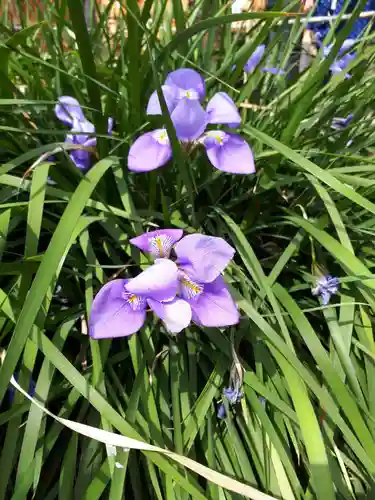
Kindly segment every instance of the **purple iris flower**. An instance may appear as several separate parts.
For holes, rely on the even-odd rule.
[[[96,138],[89,134],[95,133],[95,128],[93,124],[85,118],[83,111],[79,103],[75,98],[68,96],[62,96],[59,99],[55,107],[55,113],[57,118],[71,129],[64,142],[66,142],[85,147],[96,147]],[[70,154],[71,159],[79,169],[86,171],[91,165],[90,153],[82,149],[72,150]],[[108,118],[108,135],[111,135],[113,127],[113,118]]]
[[[129,241],[143,251],[151,253],[155,258],[169,257],[173,248],[177,259],[179,287],[177,293],[191,308],[193,321],[200,325],[210,327],[221,327],[233,325],[239,323],[239,315],[238,310],[221,275],[223,271],[232,259],[235,252],[233,248],[221,238],[195,234],[188,235],[182,238],[182,231],[166,229],[146,233]]]
[[[355,43],[356,40],[348,39],[343,42],[341,47],[336,58],[331,65],[330,68],[331,73],[335,75],[339,74],[346,70],[347,66],[355,59],[356,55],[355,53],[347,53],[352,47]],[[334,44],[330,44],[330,45],[323,47],[323,57],[326,58],[332,49]],[[345,73],[345,78],[350,78],[351,76],[349,73]]]
[[[198,324],[210,327],[220,327],[233,325],[239,322],[239,312],[222,278],[221,274],[234,255],[234,249],[221,238],[193,234],[183,237],[183,231],[176,229],[150,231],[129,241],[142,250],[151,253],[155,258],[155,263],[133,279],[116,279],[104,285],[94,299],[89,322],[89,333],[92,338],[97,339],[113,338],[131,335],[139,330],[145,322],[147,308],[151,309],[164,323],[167,329],[173,333],[178,333],[189,325],[192,319]],[[174,250],[176,262],[170,259],[172,250]]]
[[[205,111],[200,102],[205,98],[205,83],[200,74],[191,69],[180,69],[169,74],[162,88],[163,93],[172,122],[175,128],[177,137],[180,141],[197,145],[201,143],[205,148],[209,159],[215,168],[226,172],[248,174],[255,172],[254,160],[252,152],[246,141],[238,135],[221,131],[206,131],[208,124],[223,124],[233,128],[240,125],[241,117],[233,101],[228,94],[222,92],[216,93],[208,103]],[[142,135],[134,142],[129,151],[128,162],[129,169],[136,172],[147,172],[164,166],[172,157],[172,148],[166,129],[158,129]],[[153,115],[162,113],[158,96],[156,92],[151,95],[147,108],[147,113]]]
[[[189,304],[176,296],[179,284],[178,279],[178,269],[175,263],[167,259],[157,259],[154,264],[133,279],[117,279],[109,282],[103,286],[93,301],[89,323],[89,335],[95,339],[106,339],[131,335],[139,330],[143,325],[146,319],[146,311],[149,307],[164,323],[167,329],[173,333],[177,333],[188,326],[191,320],[191,310]]]
[[[324,275],[317,280],[316,285],[312,290],[312,294],[316,296],[321,296],[322,300],[322,305],[327,306],[330,300],[331,296],[338,292],[339,284],[339,279],[330,275]]]

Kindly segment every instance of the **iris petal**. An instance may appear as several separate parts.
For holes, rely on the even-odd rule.
[[[192,90],[196,92],[200,100],[204,99],[205,95],[205,83],[203,79],[199,73],[192,69],[188,68],[182,68],[177,70],[170,73],[169,74],[165,82],[165,85],[170,86],[174,86],[179,89],[188,90]]]
[[[56,117],[66,125],[72,127],[74,119],[79,122],[85,120],[84,114],[81,107],[79,103],[75,98],[68,96],[61,96],[58,101],[55,107],[55,111]]]
[[[227,124],[232,127],[237,127],[241,121],[241,117],[239,113],[235,104],[228,94],[224,92],[217,92],[208,103],[206,110],[208,114],[209,119],[209,123],[214,124]]]
[[[158,230],[145,233],[137,237],[130,239],[130,243],[143,251],[151,254],[155,257],[164,258],[164,257],[168,258],[172,248],[175,243],[180,240],[183,234],[183,230],[177,229],[162,229]]]
[[[229,263],[233,257],[235,252],[233,248],[223,239],[219,237],[215,237],[198,234],[192,234],[184,237],[175,245],[175,251],[178,259],[177,263],[182,271],[186,273],[192,280],[201,283],[208,283],[214,281],[221,273]]]
[[[161,303],[151,299],[147,301],[153,311],[164,323],[168,331],[175,334],[181,332],[185,328],[189,326],[192,316],[191,306],[185,301],[176,297],[175,299],[169,302],[165,302]]]
[[[189,302],[191,306],[193,314],[193,321],[204,326],[211,327],[222,327],[234,325],[238,323],[240,318],[237,307],[228,290],[222,277],[220,275],[215,281],[204,285],[204,292],[199,296],[198,300]]]
[[[251,174],[255,172],[255,167],[253,154],[247,142],[240,136],[219,131],[222,135],[219,141],[219,135],[216,141],[211,140],[214,135],[214,131],[210,134],[209,139],[204,139],[203,144],[205,145],[207,155],[212,165],[219,170],[230,173],[241,174]]]
[[[178,102],[177,95],[177,90],[174,86],[172,87],[164,84],[161,88],[169,112],[171,114]],[[157,92],[158,91],[154,91],[150,97],[147,107],[147,111],[146,111],[148,115],[161,115],[162,111]]]
[[[121,279],[111,281],[103,286],[94,299],[89,320],[89,335],[95,339],[106,339],[131,335],[140,329],[143,325],[146,315],[146,307],[136,309],[132,308],[124,296],[127,280]]]
[[[129,151],[128,160],[128,169],[137,172],[145,172],[157,169],[165,165],[170,159],[172,155],[172,149],[167,135],[161,128],[152,132],[145,133],[136,140],[132,145]]]
[[[129,282],[127,286],[127,290],[135,295],[139,295],[159,301],[172,300],[176,295],[178,287],[177,271],[178,271],[176,264],[170,260],[166,259],[156,259],[155,263]]]
[[[192,100],[185,98],[183,98],[176,107],[171,116],[172,121],[175,127],[177,136],[180,140],[187,141],[192,141],[198,139],[203,133],[206,128],[208,121],[208,115],[197,100]]]

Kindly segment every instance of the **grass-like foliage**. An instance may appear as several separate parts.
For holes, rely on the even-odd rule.
[[[349,21],[334,34],[340,20],[332,22],[332,28],[308,68],[298,72],[303,25],[298,2],[277,2],[271,11],[233,15],[227,0],[196,0],[195,7],[184,11],[181,0],[146,0],[141,8],[136,0],[102,3],[76,0],[3,1],[0,10],[0,344],[3,353],[0,374],[0,500],[51,499],[240,499],[373,499],[375,495],[375,344],[373,336],[375,304],[375,266],[374,49],[370,29],[349,49],[356,55],[342,72],[334,70],[343,54],[342,46],[365,2],[360,0]],[[238,324],[224,328],[207,327],[194,322],[175,336],[149,310],[143,327],[134,335],[100,340],[89,337],[89,322],[94,296],[111,279],[128,279],[149,268],[151,260],[128,240],[160,227],[222,238],[237,251],[222,275],[241,315]],[[227,92],[242,115],[237,132],[253,153],[256,173],[236,174],[215,169],[202,144],[181,142],[161,89],[169,73],[180,68],[194,68],[206,82],[205,105],[218,92]],[[172,155],[164,167],[142,173],[129,170],[129,149],[142,134],[165,127]],[[76,98],[92,128],[65,142],[69,129],[55,116],[55,106],[62,95]],[[171,457],[159,451],[136,449],[122,441],[116,449],[107,444],[120,435],[178,454]],[[162,115],[146,115],[147,102],[155,90],[161,103]],[[265,43],[265,52],[249,73],[242,71],[252,53]],[[34,397],[35,403],[11,387],[12,375]],[[82,155],[92,166],[88,171],[75,166]],[[43,408],[71,422],[65,423],[46,415]],[[16,14],[19,30],[14,30],[10,19]],[[113,118],[113,129],[108,135],[108,118]]]

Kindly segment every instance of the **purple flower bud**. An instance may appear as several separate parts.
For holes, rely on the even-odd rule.
[[[221,403],[218,408],[217,417],[220,419],[225,419],[227,415],[225,407],[223,403]]]
[[[248,60],[244,67],[244,71],[246,72],[250,72],[254,71],[259,64],[264,54],[266,46],[262,44],[258,46]]]

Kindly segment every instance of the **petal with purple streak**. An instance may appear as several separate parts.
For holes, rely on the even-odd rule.
[[[192,141],[197,139],[202,135],[206,128],[208,121],[208,116],[198,100],[192,100],[185,98],[178,103],[171,116],[172,121],[175,127],[177,136],[180,140],[187,141]]]
[[[181,269],[191,278],[201,283],[209,283],[216,279],[227,266],[234,255],[235,251],[225,240],[219,237],[207,236],[196,233],[183,237],[175,246],[175,252],[178,258],[177,263]]]
[[[198,324],[209,327],[223,327],[238,324],[240,317],[237,307],[228,290],[222,277],[218,276],[212,283],[205,284],[203,292],[196,301],[193,300],[189,302],[193,312],[193,320]]]
[[[84,121],[85,119],[84,114],[79,103],[75,98],[68,96],[61,96],[58,101],[55,107],[55,113],[57,118],[66,125],[71,127],[74,120],[79,121]]]
[[[177,95],[178,91],[174,86],[163,85],[161,88],[164,96],[169,113],[172,113],[178,101]],[[154,91],[150,97],[147,107],[146,111],[148,115],[161,115],[162,111],[158,96],[157,91]]]
[[[146,304],[141,301],[133,308],[131,302],[127,301],[125,287],[128,280],[121,279],[111,281],[102,287],[94,299],[89,320],[89,333],[92,338],[97,339],[105,339],[126,336],[133,334],[141,328],[145,320],[146,314]]]
[[[169,139],[166,132],[162,129],[159,129],[152,132],[145,133],[137,139],[132,145],[129,151],[128,160],[128,169],[137,172],[145,172],[157,169],[165,165],[170,159],[172,155],[172,151]]]
[[[241,121],[241,117],[239,113],[235,104],[228,94],[224,92],[217,92],[208,103],[206,110],[208,114],[209,123],[214,124],[227,124],[231,127],[238,127]]]
[[[192,318],[192,313],[190,305],[184,299],[175,298],[174,300],[162,303],[149,298],[147,301],[153,311],[163,322],[170,333],[178,333],[189,326]]]
[[[148,232],[129,240],[131,244],[143,251],[151,254],[155,257],[161,258],[165,257],[168,258],[173,245],[180,240],[183,234],[183,230],[177,229],[159,229],[159,230]]]
[[[240,136],[220,131],[206,132],[203,142],[206,148],[207,155],[212,165],[219,170],[230,173],[239,174],[250,174],[255,173],[255,167],[253,154],[247,142]]]
[[[170,73],[169,74],[165,82],[165,85],[170,86],[174,86],[180,89],[188,91],[195,91],[198,95],[198,99],[203,100],[205,96],[205,83],[203,79],[199,73],[192,69],[187,68],[183,68],[177,70]]]
[[[198,300],[204,289],[204,285],[194,280],[183,270],[183,266],[181,265],[179,275],[179,290],[178,292],[179,296],[188,301],[194,300],[194,301]]]
[[[127,290],[131,293],[153,299],[157,301],[163,301],[172,300],[176,295],[178,288],[178,269],[175,263],[168,259],[156,259],[154,264],[149,267],[144,271],[130,281],[127,285]]]

